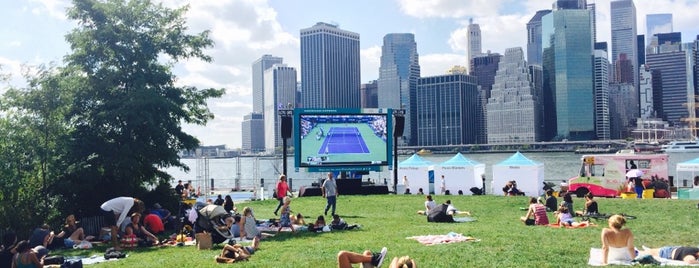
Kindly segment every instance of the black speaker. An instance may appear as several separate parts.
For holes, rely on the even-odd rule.
[[[405,117],[399,116],[397,116],[393,119],[395,119],[393,135],[396,137],[401,137],[403,136],[404,128]]]
[[[282,121],[281,122],[281,134],[282,138],[286,139],[287,138],[291,138],[292,136],[292,128],[293,130],[292,123],[292,118],[290,117],[281,117]]]

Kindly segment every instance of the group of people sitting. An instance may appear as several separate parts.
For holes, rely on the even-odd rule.
[[[446,200],[443,204],[439,205],[436,204],[431,195],[425,195],[426,200],[424,203],[424,210],[418,210],[416,214],[422,215],[426,215],[428,222],[453,222],[456,215],[464,215],[471,216],[470,212],[466,211],[460,211],[453,206],[450,200]]]
[[[588,224],[587,220],[579,222],[575,221],[574,216],[586,216],[599,214],[598,204],[591,193],[586,194],[584,208],[582,211],[575,211],[573,208],[573,204],[572,193],[567,193],[563,195],[563,202],[559,205],[557,205],[557,199],[553,194],[553,190],[549,188],[546,192],[546,196],[545,201],[540,198],[531,197],[528,205],[526,215],[521,217],[521,221],[528,225],[549,225],[550,222],[548,218],[547,212],[554,212],[554,216],[556,217],[555,225],[566,227],[579,227],[577,226]]]
[[[56,234],[48,224],[43,224],[32,231],[28,240],[18,240],[17,235],[13,232],[8,232],[3,236],[2,245],[2,250],[0,253],[0,267],[40,267],[44,265],[44,260],[48,255],[50,250],[67,247],[72,248],[86,241],[93,239],[93,237],[85,235],[83,228],[79,226],[73,214],[66,217],[65,223],[62,227],[60,232]]]

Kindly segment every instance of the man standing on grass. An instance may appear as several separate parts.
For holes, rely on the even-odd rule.
[[[328,216],[327,215],[328,210],[332,205],[332,214],[330,215],[335,215],[336,207],[336,200],[338,193],[337,185],[333,177],[333,173],[329,172],[327,175],[327,179],[323,182],[322,187],[321,185],[322,196],[327,199],[327,204],[325,208],[324,215]]]

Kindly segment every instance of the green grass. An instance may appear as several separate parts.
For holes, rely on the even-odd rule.
[[[262,241],[260,250],[246,262],[231,264],[237,267],[336,267],[336,255],[339,250],[361,251],[368,249],[376,251],[384,246],[388,247],[388,258],[405,255],[413,257],[421,267],[586,267],[590,247],[600,247],[600,230],[607,225],[605,221],[598,222],[598,226],[581,229],[562,229],[543,227],[524,226],[518,219],[526,213],[518,208],[527,206],[528,197],[478,196],[449,196],[457,208],[470,211],[477,221],[466,223],[428,223],[424,217],[414,213],[423,206],[424,196],[376,195],[372,196],[339,196],[338,201],[338,213],[350,224],[362,224],[361,230],[339,231],[327,233],[284,233]],[[637,247],[644,245],[651,247],[670,245],[697,245],[696,230],[699,219],[696,201],[660,199],[611,199],[599,198],[598,202],[602,213],[624,213],[637,216],[635,220],[629,220],[627,226],[633,230]],[[129,256],[119,261],[97,264],[92,267],[220,267],[214,261],[214,256],[220,252],[221,246],[216,246],[210,250],[197,250],[194,246],[138,249],[129,252]],[[443,234],[455,232],[476,237],[482,241],[427,246],[405,238],[414,235]],[[294,211],[314,218],[323,211],[325,200],[320,197],[293,198],[291,206]],[[259,219],[273,217],[272,211],[277,205],[276,199],[248,203],[255,211]],[[101,254],[105,248],[96,248],[91,251],[67,251],[63,254]],[[575,208],[581,210],[583,199],[575,199]],[[446,199],[440,195],[436,201],[441,202]]]

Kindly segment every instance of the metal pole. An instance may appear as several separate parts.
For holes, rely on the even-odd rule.
[[[397,165],[398,165],[397,147],[398,147],[397,143],[398,137],[395,135],[392,136],[394,137],[393,144],[393,163],[394,161],[393,170],[393,190],[395,194],[399,194],[397,192],[397,183],[398,173],[398,169]]]
[[[286,177],[287,173],[287,139],[285,138],[283,138],[283,173]]]

